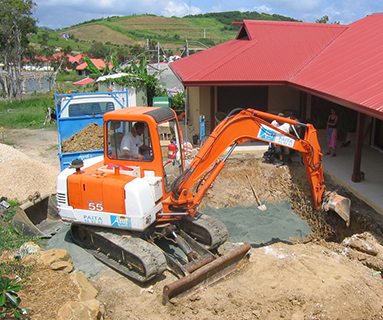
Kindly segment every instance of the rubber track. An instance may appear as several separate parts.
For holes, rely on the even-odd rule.
[[[196,238],[196,233],[201,237],[199,240],[197,235],[197,240],[202,242],[208,246],[209,250],[214,249],[218,247],[222,244],[227,241],[228,237],[228,232],[227,228],[223,222],[217,219],[202,213],[196,213],[194,218],[189,217],[185,218],[184,223],[184,231],[190,235],[191,237]]]
[[[80,228],[88,234],[93,232],[93,238],[96,243],[85,242],[79,237],[77,232],[72,232],[72,236],[77,244],[83,247],[101,261],[122,274],[136,281],[143,283],[163,273],[167,268],[167,264],[165,256],[159,248],[151,244],[140,238],[132,236],[128,236],[119,230],[106,232],[104,228],[85,226],[81,226],[76,225],[76,228]],[[109,246],[109,250],[105,249]]]

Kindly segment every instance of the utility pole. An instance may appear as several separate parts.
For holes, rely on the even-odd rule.
[[[189,56],[189,48],[188,41],[186,38],[185,42],[186,56]]]

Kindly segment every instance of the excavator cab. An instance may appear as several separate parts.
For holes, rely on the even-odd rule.
[[[122,159],[124,165],[132,165],[131,161],[135,161],[139,162],[139,166],[147,170],[148,164],[151,169],[155,171],[155,175],[162,176],[164,180],[164,189],[166,194],[171,191],[171,187],[175,179],[182,174],[184,166],[184,156],[182,150],[182,135],[180,132],[176,118],[173,117],[158,123],[152,124],[146,121],[126,120],[111,120],[106,123],[107,129],[107,138],[106,145],[108,146],[106,159],[115,162]],[[133,148],[132,152],[144,156],[138,159],[124,154],[124,148],[130,149]],[[141,124],[142,130],[137,131],[137,124]]]
[[[107,124],[108,138],[107,142],[108,148],[108,158],[122,160],[149,161],[153,159],[151,138],[148,126],[146,122],[110,120]],[[144,159],[137,159],[124,153],[124,148],[131,151],[132,153],[142,155]]]

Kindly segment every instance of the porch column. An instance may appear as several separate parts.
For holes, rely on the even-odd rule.
[[[211,121],[210,132],[209,134],[213,131],[216,125],[215,116],[216,112],[215,107],[215,88],[216,87],[212,86],[210,88],[210,117]]]
[[[360,171],[361,166],[362,150],[364,138],[364,126],[365,114],[358,112],[357,122],[356,141],[356,145],[354,157],[354,166],[353,170],[352,179],[350,179],[354,182],[360,182],[361,180],[361,169]]]

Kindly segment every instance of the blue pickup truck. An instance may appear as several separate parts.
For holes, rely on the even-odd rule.
[[[87,150],[75,152],[62,153],[62,142],[66,140],[83,129],[91,123],[96,123],[103,127],[103,114],[107,112],[123,108],[128,106],[128,90],[125,91],[111,92],[79,93],[73,93],[59,94],[55,92],[55,99],[57,122],[59,145],[59,157],[61,170],[67,168],[74,159],[81,159],[83,160],[103,155],[103,150]]]

